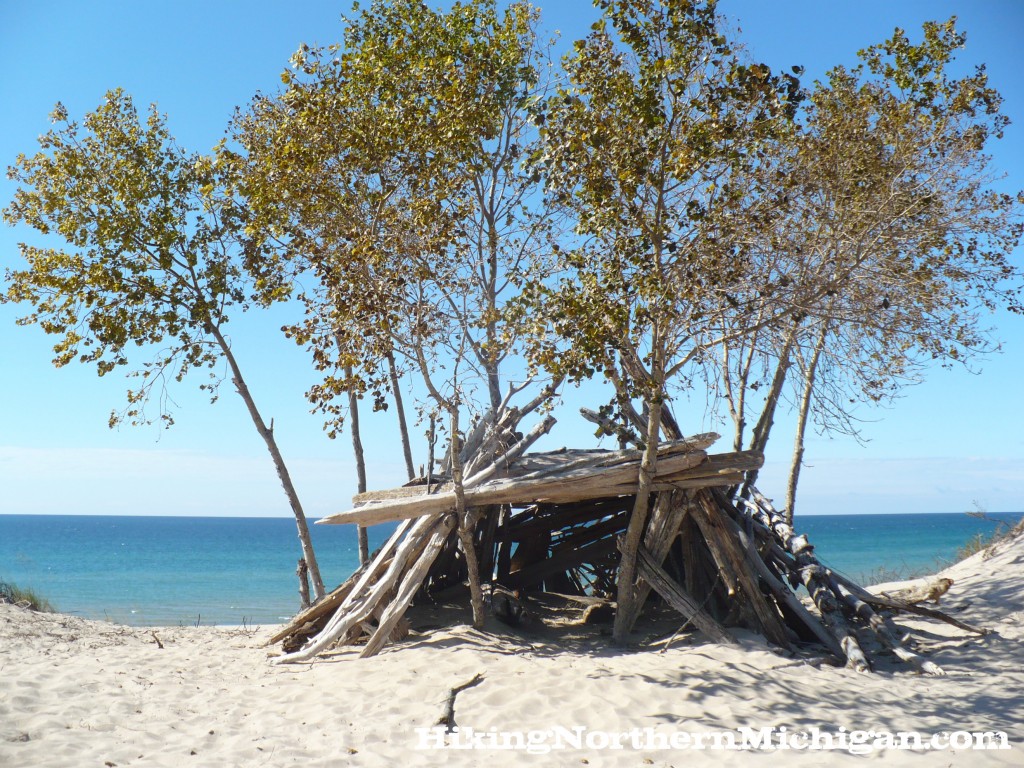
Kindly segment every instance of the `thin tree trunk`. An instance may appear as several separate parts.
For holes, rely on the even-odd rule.
[[[323,598],[326,592],[315,555],[306,518],[286,465],[277,445],[273,432],[273,426],[265,423],[257,408],[228,342],[216,326],[210,326],[210,330],[225,356],[232,373],[232,379],[239,394],[243,399],[258,432],[265,442],[295,518],[303,556],[309,569],[314,591],[314,602]]]
[[[730,347],[731,342],[724,342],[723,347],[723,383],[734,427],[734,451],[743,450],[746,424],[746,399],[749,383],[750,373],[757,350],[757,345],[761,335],[762,328],[759,324],[751,337],[740,340],[737,352],[740,356],[737,365],[735,384],[732,377]],[[758,314],[758,324],[763,317],[763,306]]]
[[[746,376],[739,376],[735,390],[732,385],[731,370],[731,358],[728,344],[723,344],[722,382],[734,428],[734,434],[733,447],[734,451],[742,450],[746,425],[745,416],[745,398],[747,386]]]
[[[431,414],[430,419],[430,423],[428,435],[428,454],[425,475],[427,482],[427,492],[430,493],[433,476],[434,462],[435,464],[434,454],[436,439],[436,435],[435,431],[436,421],[435,416]]]
[[[649,501],[653,479],[657,466],[662,404],[661,383],[659,378],[655,385],[658,389],[650,404],[646,428],[646,444],[639,472],[636,498],[627,529],[620,546],[621,558],[617,594],[617,606],[613,628],[613,643],[624,645],[632,628],[632,617],[639,614],[634,608],[638,596],[636,586],[638,550],[641,544],[649,510]]]
[[[401,439],[407,470],[408,479],[413,480],[416,476],[403,401],[400,389],[397,369],[393,352],[389,350],[386,357],[388,362],[390,380],[395,401]]]
[[[495,411],[500,407],[502,400],[500,388],[500,378],[498,366],[488,362],[486,369],[488,384],[488,388],[491,406]]]
[[[499,237],[494,218],[493,195],[485,209],[488,232],[488,262],[486,280],[486,296],[488,315],[486,330],[487,343],[485,367],[491,406],[497,416],[502,401],[498,361],[496,357],[498,345],[498,334],[497,323],[494,319],[497,315],[498,244]]]
[[[452,463],[452,477],[456,500],[456,510],[458,521],[458,535],[462,545],[467,566],[467,572],[470,590],[474,629],[483,629],[485,616],[479,566],[475,543],[475,531],[477,520],[473,511],[466,508],[465,491],[463,484],[463,470],[461,456],[461,447],[459,439],[459,409],[457,404],[450,408],[451,420],[451,432],[450,439]]]
[[[365,493],[367,489],[367,483],[364,451],[361,441],[359,418],[358,396],[354,389],[350,386],[348,390],[350,429],[356,466],[358,493]],[[357,525],[358,554],[360,565],[365,564],[369,558],[368,536],[366,527],[362,525]],[[347,365],[344,369],[347,380],[351,380],[353,373],[352,365]]]
[[[770,432],[774,422],[774,416],[791,362],[792,349],[797,335],[797,326],[793,326],[779,355],[778,361],[762,412],[752,432],[749,450],[756,451],[763,454],[770,436]],[[759,470],[755,469],[748,472],[741,494],[745,497],[756,482]]]
[[[798,420],[794,444],[794,449],[787,487],[787,497],[784,515],[787,523],[792,526],[795,503],[796,491],[804,453],[804,439],[812,400],[817,366],[829,331],[829,322],[825,320],[815,342],[811,359],[805,372],[804,383],[799,409]]]

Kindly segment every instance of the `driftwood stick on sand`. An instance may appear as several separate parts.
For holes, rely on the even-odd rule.
[[[912,605],[927,601],[933,601],[937,606],[942,596],[947,593],[954,582],[951,578],[937,578],[919,586],[888,593],[883,592],[882,596]]]
[[[477,673],[472,679],[460,685],[450,689],[447,699],[444,714],[437,720],[437,725],[444,725],[447,733],[453,733],[457,725],[455,718],[455,701],[458,693],[475,686],[483,682],[484,677],[481,673]]]

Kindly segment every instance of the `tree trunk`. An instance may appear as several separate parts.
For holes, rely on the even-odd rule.
[[[400,389],[397,369],[393,352],[389,350],[387,354],[389,373],[399,425],[400,434],[407,470],[408,479],[413,480],[416,476],[403,401]]]
[[[425,475],[427,482],[427,492],[431,492],[431,487],[435,460],[434,455],[436,440],[436,431],[435,433],[436,421],[435,416],[431,413],[430,420],[430,424],[428,434],[428,454]]]
[[[358,493],[365,493],[367,489],[366,470],[364,452],[361,440],[359,418],[358,396],[353,387],[349,387],[348,393],[350,422],[353,449],[356,465]],[[359,561],[361,565],[367,562],[369,558],[368,536],[366,527],[358,524],[357,529],[358,551]],[[347,379],[351,380],[353,373],[352,365],[347,365],[344,370]]]
[[[624,645],[632,628],[631,617],[636,616],[635,605],[637,600],[636,579],[638,550],[641,544],[649,509],[649,502],[653,478],[657,469],[658,447],[661,423],[662,397],[660,383],[650,405],[646,428],[646,443],[639,472],[636,499],[627,529],[620,546],[621,559],[617,592],[617,606],[613,628],[613,643]]]
[[[735,451],[742,450],[745,435],[746,419],[745,402],[748,378],[745,372],[737,377],[735,390],[732,385],[731,357],[728,344],[723,344],[722,383],[731,417],[733,422],[734,432],[733,446]]]
[[[791,331],[781,352],[778,361],[762,412],[752,432],[749,449],[763,454],[770,436],[770,431],[774,422],[774,417],[791,361],[791,353],[797,334],[797,325]],[[749,488],[755,484],[759,471],[755,469],[749,472],[743,486],[741,495],[745,497],[749,492]]]
[[[240,369],[227,341],[216,326],[211,326],[210,330],[224,354],[232,373],[233,381],[239,394],[245,403],[255,427],[266,444],[296,520],[298,534],[304,558],[308,567],[314,590],[314,602],[322,599],[326,592],[315,555],[306,518],[286,465],[277,445],[272,425],[268,427],[259,412],[250,391],[245,382]]]
[[[829,324],[826,319],[823,324],[815,343],[811,359],[805,371],[804,384],[799,409],[797,428],[794,443],[794,449],[787,487],[787,497],[784,515],[786,522],[792,526],[795,503],[796,491],[804,453],[804,441],[810,406],[812,401],[816,370],[829,330]]]
[[[456,404],[450,408],[451,419],[450,452],[452,459],[452,477],[456,499],[457,529],[466,561],[473,617],[473,625],[475,629],[483,629],[485,618],[483,596],[478,559],[476,554],[475,537],[476,517],[473,511],[466,508],[465,491],[463,483],[463,472],[459,434],[459,408]]]
[[[497,285],[499,264],[498,251],[499,236],[495,222],[493,196],[485,208],[488,240],[487,246],[488,258],[486,281],[486,296],[488,315],[486,330],[487,345],[484,365],[486,373],[491,407],[497,416],[502,401],[498,361],[495,356],[498,345],[498,327],[494,318],[498,316],[497,305]]]

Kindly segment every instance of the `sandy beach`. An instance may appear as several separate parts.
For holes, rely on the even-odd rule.
[[[658,645],[624,652],[596,643],[565,647],[537,635],[479,633],[464,625],[418,633],[374,658],[360,660],[349,650],[300,665],[274,665],[277,649],[263,646],[275,628],[128,627],[0,605],[0,766],[226,766],[555,765],[559,766],[826,765],[861,763],[1024,766],[1024,535],[944,571],[955,583],[941,606],[961,619],[994,631],[982,638],[934,621],[898,618],[922,640],[919,650],[946,671],[946,677],[922,676],[905,665],[886,662],[869,675],[774,653],[758,636],[740,633],[741,648],[716,646],[690,633],[660,653]],[[940,739],[941,748],[920,751],[866,746],[828,751],[798,748],[848,737],[852,731],[919,732],[925,739],[945,731],[1006,732],[1010,749],[956,750]],[[774,729],[776,742],[798,747],[731,751],[715,748],[714,739],[743,728]],[[454,710],[462,741],[435,730],[452,689],[481,675],[479,683],[458,693]],[[497,745],[535,739],[529,749],[487,749],[488,737]],[[441,741],[473,748],[435,747]]]

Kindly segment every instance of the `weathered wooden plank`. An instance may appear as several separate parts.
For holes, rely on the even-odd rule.
[[[427,486],[425,482],[421,484],[390,489],[369,491],[353,496],[353,504],[358,507],[368,503],[389,501],[408,498],[416,498],[427,494]],[[439,484],[435,483],[430,486],[432,494],[450,492],[454,489],[451,481],[445,481]]]
[[[764,635],[770,641],[786,649],[791,649],[792,645],[786,632],[786,626],[778,612],[763,595],[740,547],[740,543],[730,535],[723,520],[726,516],[724,511],[719,508],[708,491],[700,491],[695,496],[695,504],[691,509],[691,513],[701,530],[724,576],[728,574],[733,581],[731,588],[739,592],[738,599],[745,600],[745,605],[753,611]]]
[[[638,575],[648,584],[675,610],[681,614],[706,636],[713,641],[725,644],[736,645],[736,641],[724,627],[702,609],[698,603],[665,573],[656,558],[641,544],[637,552]]]
[[[652,556],[655,563],[660,567],[664,561],[686,515],[689,499],[684,491],[661,493],[655,505],[644,539],[645,552]],[[629,631],[638,618],[649,595],[652,585],[642,577],[636,586],[637,594],[629,614],[625,619],[625,625]]]
[[[574,501],[616,495],[614,489],[626,483],[635,483],[640,464],[625,463],[606,467],[585,467],[538,480],[493,480],[465,490],[466,505],[470,507],[509,503]],[[427,495],[385,503],[380,502],[367,505],[320,519],[317,524],[335,524],[356,523],[368,525],[454,510],[456,501],[454,492]],[[658,459],[666,474],[676,475],[703,463],[707,457],[703,450],[670,456]]]
[[[528,568],[510,573],[504,585],[510,588],[516,588],[536,583],[553,574],[561,572],[585,562],[593,562],[604,554],[614,552],[616,548],[614,537],[607,537],[575,549],[565,550],[552,557],[532,565]]]
[[[638,466],[643,453],[635,449],[615,450],[587,449],[575,450],[561,449],[553,452],[533,453],[518,457],[512,466],[502,468],[494,474],[496,479],[523,480],[541,479],[548,475],[561,477],[571,471],[593,467],[596,471],[602,468],[634,463]],[[705,451],[720,437],[715,433],[703,433],[684,440],[667,442],[659,446],[659,460],[676,455]],[[423,484],[385,490],[369,491],[352,497],[354,506],[379,501],[387,501],[424,496],[427,492],[427,484]],[[451,482],[445,482],[439,487],[431,485],[431,494],[438,494],[452,491]]]
[[[441,526],[450,531],[455,522],[437,515],[418,519],[410,525],[404,523],[400,528],[409,531],[400,542],[396,542],[393,556],[388,561],[387,569],[371,587],[369,577],[379,571],[385,561],[380,554],[370,562],[374,564],[348,596],[322,631],[301,650],[276,658],[277,664],[304,661],[314,657],[338,639],[345,637],[352,628],[370,617],[404,573],[409,562],[418,557],[431,535]],[[399,538],[397,532],[393,539]]]
[[[398,622],[404,615],[413,598],[422,586],[423,579],[443,547],[448,536],[455,526],[455,520],[449,515],[442,522],[441,526],[435,530],[414,564],[404,575],[396,595],[388,604],[380,619],[378,627],[361,652],[360,659],[375,655],[390,637]]]
[[[286,625],[268,640],[264,645],[273,645],[294,634],[301,634],[307,627],[312,628],[319,624],[325,614],[331,613],[339,607],[353,590],[359,580],[370,567],[370,561],[360,566],[348,579],[329,593],[325,598],[313,605],[301,611]]]
[[[706,462],[702,463],[697,469],[680,472],[681,479],[690,479],[698,477],[719,477],[761,467],[764,460],[763,454],[755,451],[741,451],[709,455]],[[675,478],[676,473],[657,471],[658,482],[671,483]]]

